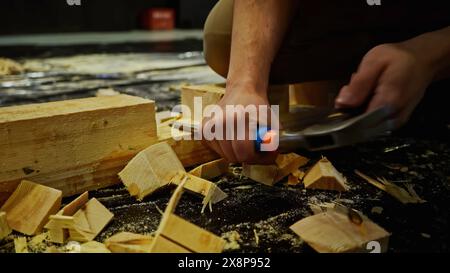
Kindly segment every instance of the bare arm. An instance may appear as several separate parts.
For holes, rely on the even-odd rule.
[[[268,105],[267,90],[271,65],[276,55],[296,9],[297,0],[234,0],[234,8],[232,38],[229,69],[227,79],[226,92],[219,105],[223,110],[228,105],[256,106],[263,105]],[[268,153],[263,156],[256,154],[253,143],[250,139],[251,132],[246,134],[245,140],[217,140],[207,141],[207,144],[223,157],[232,162],[250,162],[267,163],[274,160],[275,154]],[[222,124],[223,128],[232,122],[239,122],[250,123],[243,113],[205,119],[203,123],[204,128],[211,128],[213,124]]]
[[[296,0],[236,0],[234,6],[234,12],[230,61],[227,83],[230,87],[227,91],[232,92],[232,87],[244,86],[258,92],[265,92],[267,88],[271,64],[281,44],[282,40],[296,9]]]

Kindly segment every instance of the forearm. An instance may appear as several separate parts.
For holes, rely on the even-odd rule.
[[[435,31],[423,34],[407,41],[405,43],[408,47],[415,51],[419,57],[424,59],[425,62],[430,68],[434,77],[433,79],[436,80],[450,77],[450,26],[445,28]]]
[[[290,22],[296,10],[296,0],[235,0],[234,5],[232,40],[229,69],[227,80],[227,90],[240,89],[234,87],[244,87],[251,91],[266,93],[271,65],[277,53]]]

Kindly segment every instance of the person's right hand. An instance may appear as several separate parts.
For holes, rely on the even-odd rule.
[[[250,120],[249,115],[245,114],[244,108],[248,106],[256,106],[256,110],[261,105],[270,106],[265,92],[260,92],[242,88],[227,88],[226,93],[217,105],[222,109],[224,116],[213,116],[210,118],[205,118],[202,123],[202,129],[214,132],[211,128],[216,124],[223,126],[223,140],[207,140],[203,137],[204,142],[216,152],[231,163],[249,163],[268,164],[273,163],[276,157],[276,152],[259,152],[255,151],[255,147],[254,138],[257,132],[253,130],[249,130],[251,124],[257,123],[261,126],[273,124],[279,120],[270,120],[270,113],[267,114],[268,118],[268,124],[258,116],[257,120]],[[237,131],[239,124],[246,124],[245,128],[245,140],[237,140]],[[234,124],[234,134],[232,140],[226,140],[226,132],[227,124]],[[237,112],[227,113],[226,109],[226,105],[235,106],[239,105],[243,106]],[[215,130],[217,136],[219,133]]]

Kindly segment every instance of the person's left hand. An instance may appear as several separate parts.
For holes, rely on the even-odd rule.
[[[335,101],[335,108],[351,108],[361,106],[368,102],[367,111],[371,111],[383,106],[388,106],[392,114],[390,122],[392,122],[391,127],[397,128],[407,122],[412,112],[422,98],[427,87],[433,79],[434,75],[433,69],[426,59],[426,53],[420,53],[415,50],[407,42],[394,44],[384,44],[375,47],[366,54],[361,62],[357,71],[352,76],[349,84],[342,87]]]

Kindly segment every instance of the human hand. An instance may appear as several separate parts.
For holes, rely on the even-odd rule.
[[[215,139],[206,139],[204,142],[216,152],[231,163],[241,162],[257,164],[269,164],[274,162],[277,153],[275,151],[269,152],[259,152],[255,151],[255,138],[257,125],[264,126],[278,124],[278,119],[272,115],[266,93],[262,92],[253,91],[243,88],[227,88],[226,93],[217,105],[225,115],[215,115],[209,118],[205,118],[202,123],[203,132],[208,131],[214,132]],[[267,106],[267,112],[263,113],[257,111],[255,116],[251,115],[247,110],[252,109],[258,110],[259,106]],[[238,106],[232,111],[227,110],[227,106],[230,107]],[[217,126],[221,126],[223,130],[218,130]],[[267,113],[267,121],[263,116]],[[235,129],[227,129],[227,125]],[[240,138],[237,137],[240,131]]]
[[[386,105],[391,113],[389,123],[391,128],[397,128],[407,122],[412,112],[424,95],[425,91],[427,87],[433,79],[434,75],[433,69],[426,58],[426,53],[418,51],[406,41],[406,42],[394,44],[383,44],[375,47],[366,54],[361,62],[357,71],[352,76],[349,84],[342,87],[335,101],[335,108],[350,108],[362,106],[368,101],[367,111],[371,111]]]

